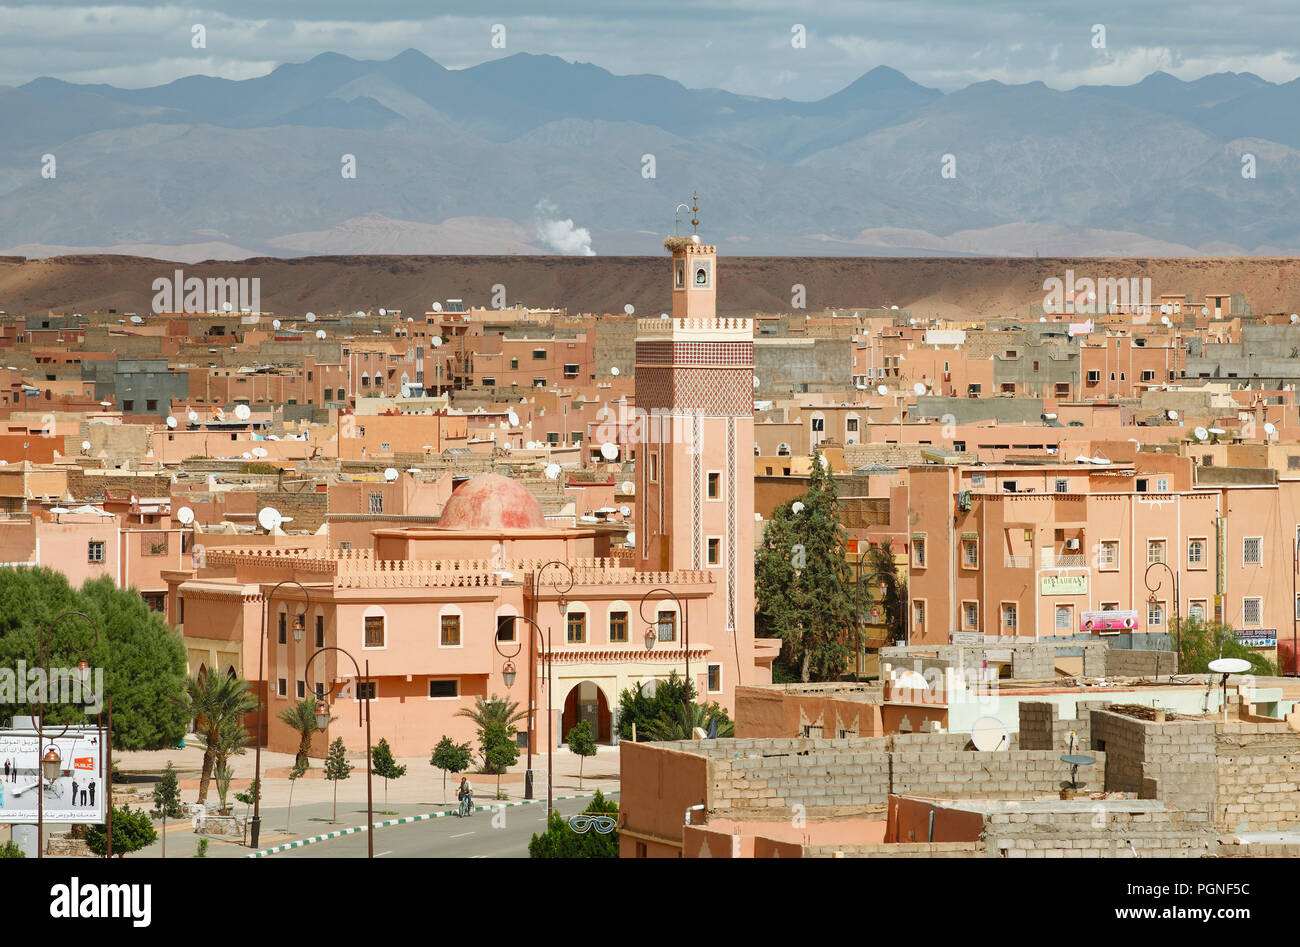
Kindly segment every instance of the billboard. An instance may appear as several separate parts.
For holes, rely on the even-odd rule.
[[[1106,610],[1104,611],[1083,611],[1080,616],[1081,631],[1098,634],[1130,632],[1138,626],[1138,612],[1134,610]]]
[[[52,746],[61,758],[58,777],[52,780],[43,780],[39,764],[37,733],[31,729],[0,730],[0,823],[36,823],[38,819],[38,793],[43,789],[43,820],[47,823],[103,823],[105,819],[105,774],[101,752],[104,733],[99,727],[73,727],[60,737],[41,737],[39,755],[44,756]],[[57,734],[61,728],[47,728]]]
[[[1236,629],[1235,632],[1239,643],[1250,648],[1276,648],[1278,644],[1278,631],[1274,628],[1253,628],[1251,629]]]

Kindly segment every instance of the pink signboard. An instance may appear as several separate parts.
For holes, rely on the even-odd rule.
[[[1085,632],[1098,633],[1113,633],[1130,632],[1136,629],[1138,622],[1138,613],[1134,610],[1109,610],[1105,611],[1085,611],[1081,613],[1081,630]]]

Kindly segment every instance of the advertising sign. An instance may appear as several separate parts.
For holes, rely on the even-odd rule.
[[[1040,587],[1042,595],[1077,595],[1088,594],[1088,574],[1082,575],[1040,575]]]
[[[1108,610],[1106,611],[1082,611],[1080,619],[1082,631],[1100,634],[1130,632],[1138,626],[1138,612],[1134,610]]]
[[[1277,648],[1277,628],[1253,628],[1251,629],[1236,629],[1236,635],[1239,643],[1249,648]]]
[[[38,792],[44,790],[43,818],[46,823],[103,823],[105,819],[105,775],[101,753],[102,731],[96,727],[74,727],[57,738],[41,737],[39,755],[37,734],[31,730],[0,730],[0,823],[36,823],[38,818]],[[57,776],[51,780],[43,778],[39,761],[53,747],[60,761]],[[47,728],[57,734],[62,727]]]

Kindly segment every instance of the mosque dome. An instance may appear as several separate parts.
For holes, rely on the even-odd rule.
[[[516,480],[493,473],[484,473],[471,478],[456,489],[446,503],[437,525],[444,529],[469,530],[524,529],[545,529],[547,525],[540,505],[531,492]]]

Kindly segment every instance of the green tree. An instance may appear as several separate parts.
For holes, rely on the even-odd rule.
[[[526,716],[526,711],[519,710],[519,703],[505,698],[499,698],[494,694],[486,700],[480,696],[475,698],[476,703],[473,709],[463,708],[457,712],[456,716],[463,716],[473,720],[476,725],[484,762],[484,772],[490,774],[494,772],[487,755],[485,738],[488,731],[496,725],[500,725],[511,737],[518,731],[514,724]]]
[[[717,720],[717,736],[722,737],[734,737],[734,725],[724,709],[717,702],[707,705],[698,703],[695,685],[672,671],[668,680],[657,680],[653,695],[648,695],[638,688],[625,689],[620,696],[620,737],[631,739],[632,724],[636,723],[637,740],[653,741],[693,739],[695,726],[708,730],[713,721]]]
[[[163,823],[162,838],[162,857],[166,857],[165,849],[166,839],[166,824],[168,818],[180,818],[183,814],[179,789],[178,777],[173,763],[169,760],[163,773],[153,790],[152,796],[155,807],[155,815],[161,818]]]
[[[120,857],[147,847],[157,840],[157,832],[145,810],[133,810],[127,805],[112,808],[112,844],[114,856]],[[107,854],[108,833],[102,823],[89,826],[86,837],[86,843],[91,852],[101,857]]]
[[[372,755],[372,769],[375,774],[380,776],[384,779],[385,799],[385,808],[387,805],[387,798],[388,780],[400,778],[406,774],[408,768],[404,765],[396,762],[386,738],[381,738],[378,746],[374,748]]]
[[[448,773],[458,774],[468,769],[472,761],[472,751],[470,742],[458,744],[445,734],[434,749],[429,764],[443,771],[443,802],[446,803],[446,782]]]
[[[325,778],[334,782],[332,822],[337,822],[337,794],[339,781],[348,778],[353,768],[346,757],[346,749],[340,736],[331,743],[325,762]]]
[[[891,541],[887,540],[880,544],[872,546],[864,558],[862,570],[862,581],[867,587],[861,590],[861,597],[864,607],[869,608],[871,602],[878,602],[883,611],[886,625],[889,631],[889,644],[898,644],[906,640],[908,617],[908,583],[898,575]],[[858,635],[854,649],[855,653],[862,648],[862,636]]]
[[[646,728],[647,739],[653,741],[694,740],[696,727],[708,731],[713,722],[717,721],[717,736],[723,738],[734,737],[734,724],[728,717],[724,709],[716,702],[707,706],[691,700],[665,706],[660,713]]]
[[[500,797],[500,776],[519,759],[519,750],[515,737],[516,729],[497,720],[489,722],[482,736],[482,749],[485,762],[485,772],[497,775],[497,796]]]
[[[223,815],[229,815],[229,807],[227,801],[227,796],[234,772],[224,760],[216,764],[214,772],[214,780],[217,790],[219,802],[219,812]]]
[[[589,721],[583,720],[572,728],[567,735],[567,742],[570,751],[580,757],[580,768],[579,787],[581,791],[585,758],[596,755],[597,748]]]
[[[808,489],[799,499],[778,507],[767,526],[755,560],[756,606],[756,634],[783,638],[783,656],[798,669],[800,681],[835,679],[846,671],[855,635],[854,609],[846,552],[846,532],[840,524],[838,490],[819,450],[813,450]]]
[[[19,846],[11,840],[3,843],[0,847],[0,859],[5,858],[24,858],[25,854]]]
[[[43,567],[0,568],[0,666],[15,667],[20,659],[33,668],[40,666],[39,629],[65,611],[80,611],[90,616],[98,627],[98,643],[90,626],[79,617],[66,617],[51,629],[48,645],[51,668],[72,668],[83,657],[96,672],[102,668],[102,684],[93,673],[89,685],[98,698],[113,696],[113,747],[120,750],[170,749],[184,737],[188,720],[184,704],[186,653],[181,636],[158,614],[150,610],[134,589],[118,590],[109,577],[89,581],[76,591],[62,573]],[[45,712],[47,724],[84,723],[88,713],[86,704],[46,704]],[[0,703],[0,717],[35,714],[32,703]]]
[[[608,834],[600,834],[593,825],[584,833],[575,832],[565,817],[553,812],[550,817],[546,833],[534,834],[529,844],[529,857],[534,858],[616,858],[619,854],[619,836],[617,828]],[[598,790],[585,810],[586,814],[618,815],[618,805],[607,798]]]
[[[304,698],[290,707],[282,709],[277,716],[279,720],[285,723],[299,733],[299,744],[295,762],[310,766],[309,758],[313,734],[327,729],[319,727],[316,719],[315,710],[316,701],[310,698]],[[331,721],[338,718],[330,717]]]
[[[241,678],[232,678],[208,669],[187,682],[186,688],[191,716],[196,720],[196,731],[205,745],[198,799],[200,805],[206,801],[209,782],[223,747],[238,740],[235,726],[242,730],[241,716],[257,708],[257,702],[247,681]]]
[[[1179,672],[1186,674],[1208,673],[1208,663],[1218,658],[1239,658],[1251,663],[1251,673],[1263,676],[1274,676],[1277,672],[1276,667],[1259,653],[1240,643],[1233,627],[1222,623],[1207,622],[1192,618],[1183,620],[1181,626],[1181,650]]]
[[[290,782],[288,806],[288,810],[286,818],[286,832],[290,831],[293,792],[296,781],[302,777],[307,771],[308,767],[303,761],[296,761],[294,766],[288,776]]]

